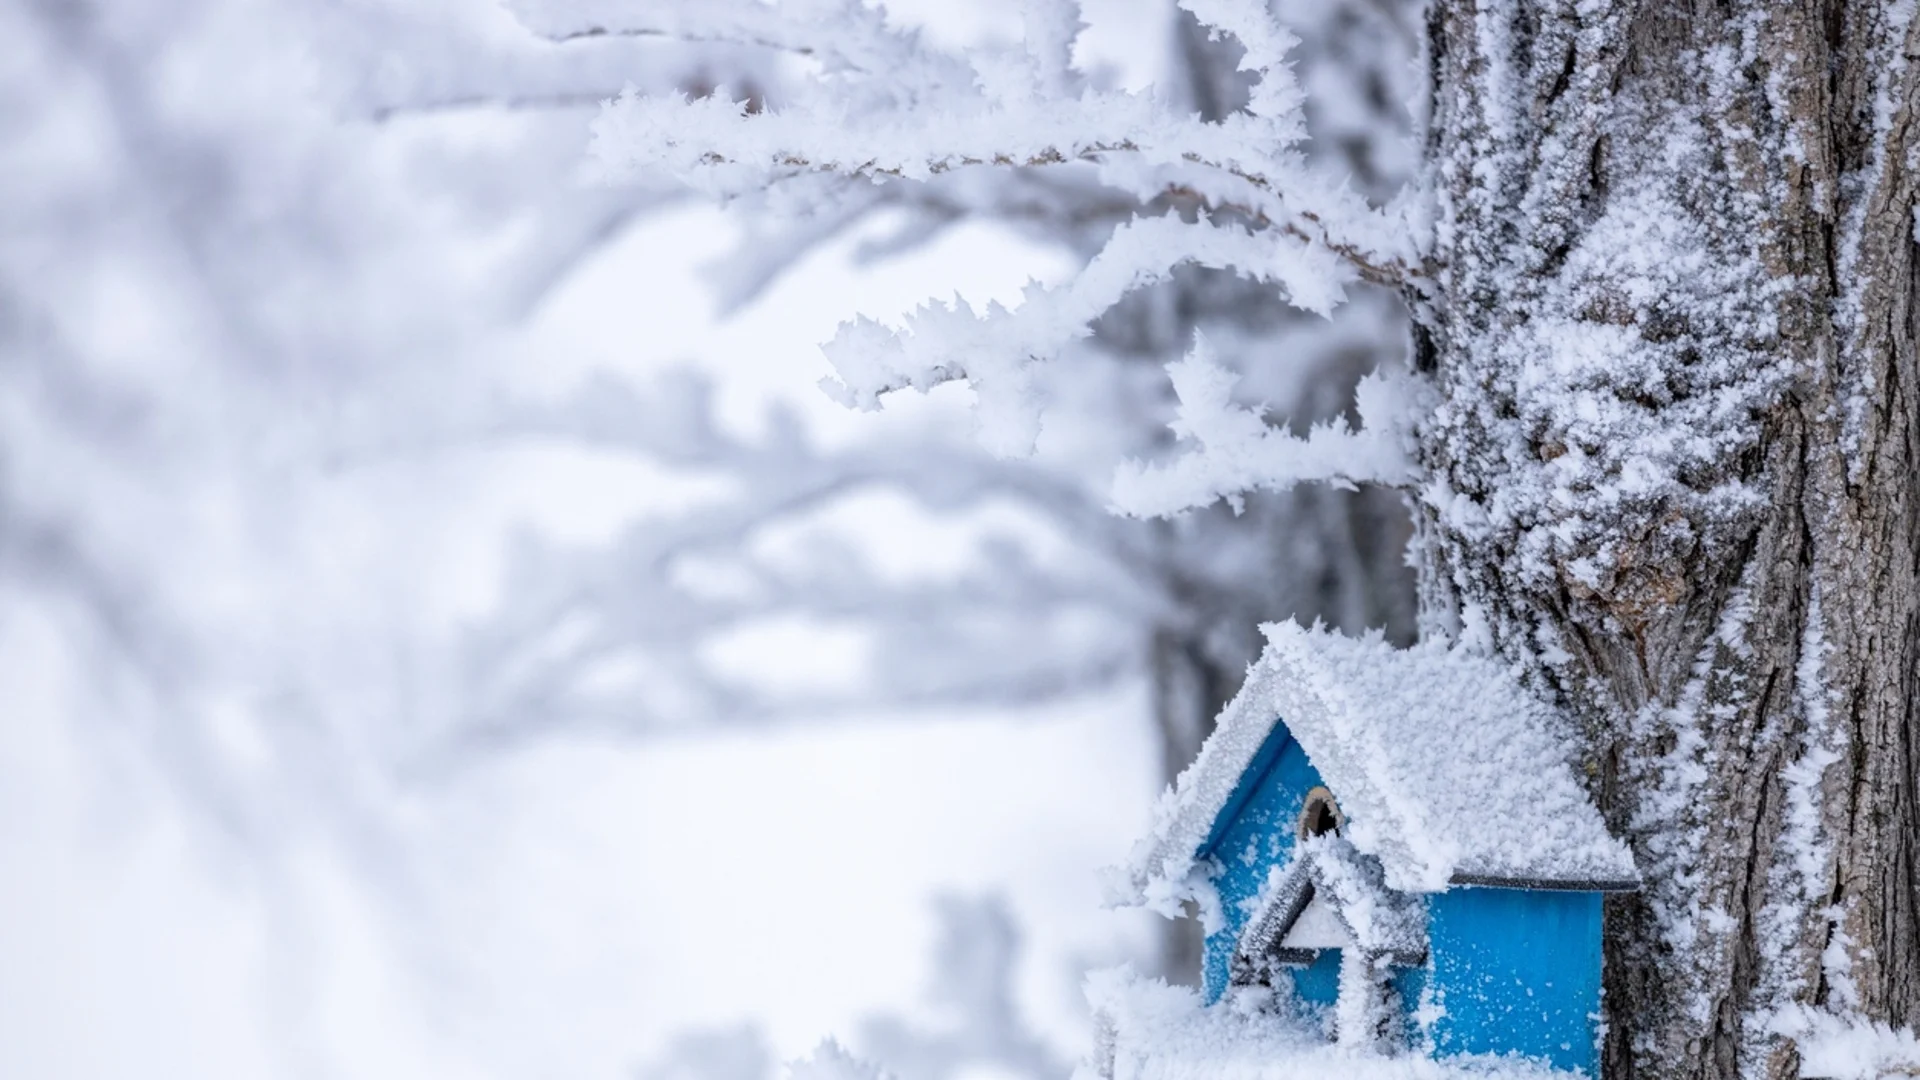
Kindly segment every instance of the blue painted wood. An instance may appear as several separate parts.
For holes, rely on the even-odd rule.
[[[1459,886],[1429,897],[1429,966],[1396,970],[1392,978],[1406,1017],[1409,1046],[1428,1045],[1436,1056],[1469,1053],[1517,1053],[1541,1059],[1555,1067],[1597,1074],[1597,1028],[1600,1000],[1602,894],[1594,892]],[[1240,778],[1198,855],[1212,861],[1224,925],[1207,937],[1203,981],[1207,1001],[1217,1001],[1228,987],[1232,954],[1269,871],[1290,859],[1307,793],[1324,781],[1282,724],[1277,724]],[[1338,998],[1339,950],[1325,950],[1311,964],[1290,969],[1296,998],[1311,1008],[1331,1007]],[[1424,1032],[1415,1023],[1426,990],[1440,1014]]]
[[[1429,897],[1431,964],[1429,976],[1437,1004],[1444,1011],[1431,1030],[1435,1055],[1514,1052],[1544,1059],[1555,1067],[1598,1075],[1596,1044],[1601,989],[1602,897],[1599,893],[1481,887],[1458,887]]]
[[[1323,780],[1282,724],[1276,723],[1214,823],[1208,842],[1201,848],[1200,857],[1213,859],[1220,868],[1214,882],[1222,907],[1223,927],[1207,937],[1202,981],[1208,1002],[1218,1000],[1228,986],[1232,953],[1250,914],[1244,909],[1265,883],[1270,868],[1284,864],[1291,855],[1306,794]]]
[[[1196,859],[1207,859],[1215,856],[1231,826],[1235,824],[1248,803],[1261,788],[1286,750],[1290,747],[1305,760],[1305,756],[1283,723],[1277,722],[1238,779],[1234,788],[1212,822],[1208,836],[1196,854]]]
[[[1337,1004],[1342,950],[1328,949],[1319,952],[1312,963],[1290,969],[1296,1000],[1315,1011],[1330,1009]],[[1424,1044],[1424,1036],[1416,1019],[1427,974],[1426,967],[1395,968],[1389,980],[1398,1000],[1402,1026],[1400,1037],[1404,1046],[1418,1048]]]
[[[1418,1048],[1424,1045],[1426,1034],[1420,1027],[1417,1017],[1422,995],[1427,982],[1428,967],[1395,968],[1391,978],[1391,984],[1398,996],[1404,1025],[1402,1035],[1405,1046]]]
[[[1316,1005],[1330,1007],[1337,1004],[1341,950],[1327,949],[1320,952],[1312,964],[1299,967],[1292,970],[1295,995],[1299,1000]]]

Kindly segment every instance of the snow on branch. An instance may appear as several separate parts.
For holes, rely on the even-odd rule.
[[[806,223],[726,269],[734,298],[750,295],[789,258],[884,205],[908,208],[908,241],[967,211],[1054,221],[1063,201],[1081,207],[1090,191],[1111,196],[1073,226],[1082,251],[1093,249],[1110,221],[1125,217],[1076,276],[1057,286],[1030,285],[1017,308],[930,303],[893,328],[863,317],[845,325],[824,349],[836,372],[822,386],[844,405],[871,410],[891,391],[965,381],[975,390],[978,441],[997,457],[1032,455],[1050,405],[1045,388],[1097,321],[1137,290],[1166,282],[1184,265],[1222,270],[1267,287],[1298,309],[1328,316],[1355,282],[1416,286],[1424,271],[1418,238],[1398,211],[1383,211],[1307,159],[1304,95],[1287,58],[1299,41],[1275,20],[1265,0],[1180,0],[1203,28],[1242,45],[1239,69],[1253,77],[1246,107],[1206,122],[1158,95],[1097,88],[1073,64],[1081,14],[1076,0],[1023,0],[1026,32],[1022,42],[944,52],[858,0],[664,0],[632,10],[617,0],[518,0],[526,23],[555,38],[626,33],[745,43],[806,55],[817,65],[776,101],[735,102],[726,92],[694,97],[627,92],[606,104],[593,124],[590,153],[611,183],[661,176],[721,199],[751,198]],[[1179,462],[1122,473],[1116,494],[1137,513],[1163,513],[1303,480],[1404,483],[1411,469],[1387,416],[1401,392],[1377,380],[1362,390],[1379,423],[1355,431],[1337,423],[1298,439],[1204,402],[1198,366],[1178,369],[1195,398],[1185,420],[1202,449]],[[1074,198],[1023,182],[1037,177],[1065,179]]]
[[[1273,227],[1322,243],[1354,262],[1368,279],[1395,284],[1418,276],[1416,252],[1402,223],[1371,208],[1341,180],[1309,169],[1297,148],[1306,139],[1302,94],[1284,58],[1295,40],[1248,0],[1196,0],[1190,7],[1217,31],[1231,32],[1247,46],[1242,67],[1260,76],[1248,110],[1208,124],[1175,109],[1155,94],[1092,90],[1070,65],[1078,8],[1064,0],[1030,0],[1024,49],[977,48],[962,59],[885,28],[884,20],[853,2],[860,15],[844,14],[838,4],[769,6],[751,2],[689,8],[670,4],[645,17],[649,32],[757,41],[816,56],[836,41],[842,51],[821,62],[833,76],[816,80],[774,108],[761,110],[714,95],[691,99],[632,91],[607,104],[594,125],[591,153],[609,182],[663,174],[722,199],[759,193],[806,174],[869,182],[926,181],[962,169],[1091,165],[1103,183],[1139,198],[1197,202],[1200,210],[1235,213],[1257,227]],[[547,13],[528,17],[535,27],[602,26],[575,2],[564,18]],[[859,59],[880,46],[847,47],[847,41],[884,42],[883,55]]]
[[[1321,481],[1343,488],[1365,483],[1408,485],[1418,476],[1410,451],[1407,420],[1421,407],[1422,387],[1410,376],[1369,375],[1361,380],[1355,393],[1363,427],[1355,431],[1343,418],[1315,426],[1305,439],[1267,423],[1259,411],[1233,403],[1236,375],[1217,364],[1204,340],[1197,340],[1192,353],[1167,367],[1181,405],[1172,430],[1197,447],[1169,462],[1150,464],[1131,462],[1121,467],[1114,479],[1112,496],[1117,510],[1135,516],[1164,516],[1209,505],[1225,497],[1239,510],[1243,493],[1254,490],[1280,491],[1302,482]]]
[[[1134,220],[1118,228],[1106,246],[1079,275],[1058,287],[1029,286],[1024,303],[1012,311],[993,305],[981,316],[965,302],[921,307],[898,331],[863,317],[845,325],[824,350],[840,376],[823,384],[828,393],[847,406],[875,409],[881,394],[909,387],[924,390],[956,378],[970,380],[979,395],[977,411],[982,442],[991,452],[1009,456],[1030,453],[1040,430],[1041,407],[1030,367],[1057,355],[1065,346],[1089,333],[1089,324],[1130,292],[1169,278],[1177,267],[1190,264],[1226,270],[1279,287],[1296,307],[1325,316],[1345,298],[1345,287],[1356,278],[1352,269],[1330,250],[1282,234],[1163,217]]]
[[[890,72],[916,62],[919,47],[916,34],[888,27],[883,9],[868,7],[859,0],[791,0],[774,6],[754,0],[661,0],[637,5],[629,0],[510,0],[509,6],[521,23],[539,35],[561,41],[609,36],[655,37],[752,45],[814,58],[829,72]]]
[[[1256,73],[1260,77],[1251,92],[1248,110],[1251,115],[1294,123],[1305,100],[1286,58],[1299,41],[1275,20],[1266,0],[1181,0],[1180,6],[1192,14],[1217,37],[1222,31],[1238,39],[1245,51],[1239,70]]]
[[[1276,132],[1241,115],[1213,125],[1173,116],[1151,98],[1126,93],[1098,94],[1049,101],[1031,99],[939,115],[906,111],[873,115],[830,101],[808,110],[756,111],[718,95],[692,99],[628,93],[608,105],[594,123],[591,152],[604,180],[622,181],[663,174],[714,197],[732,198],[762,191],[794,177],[816,173],[875,182],[898,180],[923,182],[969,167],[1034,168],[1081,163],[1094,164],[1102,182],[1141,198],[1188,202],[1323,243],[1375,283],[1396,284],[1418,277],[1416,256],[1401,224],[1372,209],[1344,184],[1317,174],[1284,147],[1298,140],[1297,131]]]
[[[1134,152],[1159,165],[1195,161],[1251,173],[1259,167],[1258,152],[1241,137],[1245,125],[1198,125],[1172,115],[1152,99],[1125,92],[1082,97],[995,103],[992,107],[953,110],[935,119],[915,110],[861,116],[845,102],[816,101],[811,108],[753,114],[722,102],[629,94],[608,106],[594,127],[594,153],[611,178],[642,176],[665,170],[680,180],[720,195],[738,195],[799,172],[827,172],[861,178],[924,180],[968,165],[1037,166],[1093,160],[1102,155]]]

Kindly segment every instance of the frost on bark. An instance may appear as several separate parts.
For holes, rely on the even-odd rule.
[[[1914,229],[1916,38],[1910,3],[1592,4],[1435,0],[1427,27],[1431,96],[1427,149],[1435,232],[1426,282],[1414,288],[1420,356],[1444,402],[1422,428],[1418,547],[1428,626],[1478,638],[1523,663],[1586,724],[1587,774],[1604,810],[1635,847],[1648,887],[1609,910],[1606,1069],[1611,1076],[1795,1076],[1790,1017],[1800,1005],[1912,1024],[1920,1020],[1920,827],[1915,794],[1920,533],[1915,518],[1916,359]]]

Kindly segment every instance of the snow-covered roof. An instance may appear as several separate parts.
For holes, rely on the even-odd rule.
[[[1343,832],[1360,851],[1379,859],[1392,889],[1421,892],[1441,891],[1454,883],[1609,889],[1633,888],[1638,879],[1629,852],[1609,832],[1568,766],[1567,720],[1520,686],[1509,670],[1493,660],[1432,642],[1397,650],[1376,634],[1360,640],[1290,622],[1265,625],[1268,646],[1197,757],[1156,806],[1153,831],[1135,847],[1122,899],[1162,907],[1188,893],[1196,857],[1241,777],[1275,726],[1283,721],[1331,789],[1348,819]]]
[[[1302,840],[1287,866],[1274,868],[1237,943],[1235,963],[1259,966],[1274,960],[1291,961],[1311,958],[1294,954],[1330,947],[1355,947],[1368,955],[1385,955],[1406,966],[1424,963],[1427,951],[1426,910],[1422,897],[1386,888],[1381,864],[1339,836],[1327,835]],[[1330,927],[1339,943],[1319,939],[1320,928],[1308,926],[1317,912],[1324,912],[1334,925]]]

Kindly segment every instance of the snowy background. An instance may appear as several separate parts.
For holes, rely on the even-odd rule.
[[[346,4],[347,18],[296,4],[46,0],[0,14],[0,271],[0,1044],[5,1077],[627,1077],[648,1074],[689,1030],[750,1049],[755,1024],[778,1061],[832,1034],[860,1047],[864,1019],[883,1013],[937,1031],[941,897],[999,896],[1020,932],[1017,1003],[1064,1063],[1084,1052],[1083,970],[1154,951],[1143,915],[1101,911],[1095,868],[1122,858],[1162,780],[1138,679],[1040,706],[911,707],[633,739],[597,730],[474,746],[438,737],[463,629],[495,612],[514,544],[591,545],[700,501],[707,482],[586,446],[445,436],[491,399],[563,397],[603,368],[641,377],[689,362],[716,380],[721,421],[751,436],[782,401],[829,445],[958,418],[959,394],[941,394],[878,417],[843,412],[813,387],[828,370],[815,345],[855,313],[892,321],[931,294],[1013,301],[1026,280],[1061,274],[1063,256],[991,225],[965,225],[875,270],[849,258],[884,218],[820,248],[744,309],[722,318],[699,269],[732,248],[740,226],[724,211],[688,203],[573,243],[541,288],[492,288],[547,255],[541,237],[592,234],[603,223],[520,213],[580,199],[562,123],[479,109],[369,120],[328,67],[345,54],[361,88],[382,86],[412,42],[481,67],[441,26],[509,42],[513,22],[488,3]],[[1003,507],[942,518],[878,497],[839,508],[869,560],[900,576],[952,577],[991,535],[1044,546],[1045,527]],[[737,636],[718,659],[780,693],[854,671],[844,634],[792,619]],[[1145,81],[1167,47],[1157,4],[1107,0],[1082,48]],[[954,41],[1018,29],[994,3],[894,5]],[[466,69],[448,62],[451,98]]]

